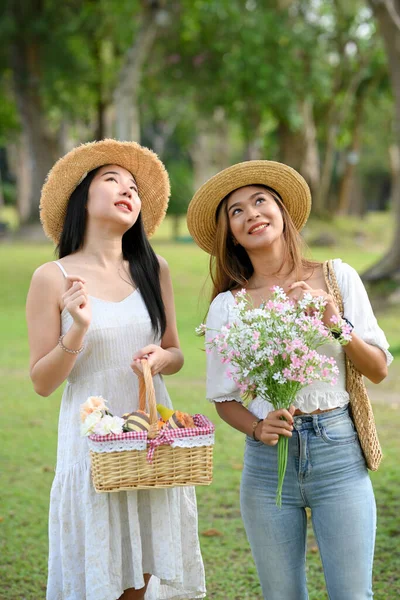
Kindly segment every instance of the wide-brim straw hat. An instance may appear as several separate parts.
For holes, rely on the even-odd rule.
[[[233,191],[245,186],[261,184],[274,189],[280,196],[298,231],[302,229],[308,219],[311,207],[311,195],[309,187],[304,178],[294,169],[284,164],[278,162],[265,160],[253,160],[236,164],[223,170],[204,183],[195,194],[189,205],[187,215],[187,223],[189,231],[198,246],[208,253],[213,254],[216,231],[216,215],[218,206],[225,197]]]
[[[169,177],[163,164],[154,152],[134,142],[119,141],[112,139],[105,139],[101,141],[82,144],[69,152],[57,161],[49,173],[43,186],[40,201],[40,218],[46,235],[58,245],[63,227],[68,203],[72,193],[78,185],[90,171],[98,167],[109,164],[114,164],[124,168],[132,174],[137,184],[138,192],[141,202],[141,212],[146,236],[151,237],[164,218],[167,209],[170,192]]]

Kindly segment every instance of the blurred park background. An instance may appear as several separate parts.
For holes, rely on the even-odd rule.
[[[242,463],[243,437],[218,420],[213,408],[204,402],[205,359],[202,344],[193,331],[203,319],[208,300],[207,257],[192,243],[185,224],[186,208],[194,190],[217,171],[238,161],[259,158],[283,161],[302,172],[313,192],[313,215],[303,233],[315,259],[340,257],[358,269],[368,288],[380,324],[386,332],[395,357],[400,356],[400,0],[64,0],[3,0],[0,7],[0,326],[2,341],[0,349],[0,410],[3,415],[0,482],[0,600],[37,600],[45,599],[48,497],[54,470],[58,412],[62,389],[47,398],[36,397],[30,384],[24,306],[31,275],[37,266],[54,258],[52,246],[42,235],[38,210],[41,186],[54,161],[77,144],[107,137],[137,141],[155,150],[166,164],[171,178],[172,194],[168,216],[154,238],[154,248],[168,260],[174,281],[179,329],[186,362],[182,372],[166,381],[176,408],[207,413],[216,423],[215,480],[210,488],[198,488],[199,526],[208,582],[208,598],[215,600],[261,600],[261,593],[240,518],[238,490]],[[377,497],[379,521],[374,575],[376,600],[393,600],[400,597],[399,515],[400,511],[399,442],[400,370],[395,359],[388,378],[379,387],[369,386],[385,456],[381,469],[372,475]],[[310,528],[308,547],[310,600],[327,600],[316,544]]]

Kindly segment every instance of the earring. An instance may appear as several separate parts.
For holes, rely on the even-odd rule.
[[[237,246],[239,244],[236,239],[232,236],[232,240],[234,245]]]

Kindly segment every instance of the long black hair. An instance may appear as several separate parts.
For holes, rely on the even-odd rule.
[[[148,310],[154,335],[162,337],[166,328],[166,318],[160,283],[160,267],[158,259],[145,234],[141,214],[140,212],[135,223],[122,237],[122,251],[124,260],[128,261],[132,280],[139,290]],[[84,179],[76,188],[71,195],[68,204],[62,232],[56,251],[60,259],[83,248],[87,219],[87,213],[86,209],[90,184],[100,167],[88,172]]]

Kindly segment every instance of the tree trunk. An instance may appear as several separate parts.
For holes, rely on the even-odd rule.
[[[387,253],[378,263],[374,265],[363,274],[363,278],[368,281],[377,281],[387,279],[393,279],[400,276],[400,145],[400,0],[370,0],[371,6],[377,19],[387,52],[389,67],[389,71],[395,102],[394,130],[395,136],[395,149],[391,153],[392,189],[391,199],[392,203],[393,217],[395,224],[394,238],[391,246]]]
[[[161,21],[160,13],[164,13],[160,7],[161,2],[150,2],[143,10],[141,24],[132,45],[126,54],[119,74],[118,83],[114,93],[116,125],[116,137],[120,140],[132,140],[140,142],[140,131],[139,90],[144,64],[148,57],[156,37],[159,25]]]
[[[320,216],[328,214],[329,204],[329,193],[331,185],[337,138],[338,132],[348,113],[349,108],[356,92],[360,85],[363,75],[363,67],[368,61],[368,56],[364,55],[357,68],[352,74],[346,86],[343,85],[342,78],[339,72],[333,86],[332,101],[327,113],[327,133],[324,159],[322,164],[321,177],[320,183],[315,198],[313,206],[313,213]],[[336,103],[336,96],[340,91],[344,92],[344,96],[343,101],[339,104]]]
[[[214,135],[212,131],[204,125],[203,129],[199,130],[194,143],[190,149],[190,155],[192,160],[193,166],[194,188],[197,189],[218,171],[213,158]],[[202,126],[198,121],[198,126]]]
[[[40,76],[39,53],[39,47],[33,42],[26,42],[22,39],[17,39],[11,46],[11,64],[13,73],[15,97],[23,131],[23,139],[26,146],[26,162],[29,172],[29,199],[20,217],[21,223],[39,220],[39,213],[38,209],[41,191],[44,181],[50,169],[60,154],[56,137],[49,134],[39,89]],[[16,172],[17,179],[20,174]]]
[[[354,119],[352,133],[352,138],[350,146],[346,152],[345,165],[344,171],[339,186],[337,213],[341,215],[349,215],[352,204],[351,199],[351,191],[355,184],[355,174],[359,160],[360,148],[362,118],[364,101],[365,97],[363,95],[358,98],[354,108]]]
[[[107,128],[108,108],[111,103],[110,93],[108,93],[105,76],[105,66],[104,62],[105,50],[105,43],[104,39],[96,35],[92,42],[92,50],[95,62],[95,66],[96,74],[95,73],[96,91],[97,95],[95,103],[96,111],[94,129],[94,140],[101,140],[107,137],[112,137],[112,135],[107,135]]]
[[[255,136],[253,138],[248,140],[245,144],[243,160],[246,161],[254,160],[258,160],[262,159],[262,142],[259,137]]]
[[[320,181],[320,164],[316,130],[313,112],[312,100],[306,99],[298,106],[302,116],[302,128],[294,131],[289,126],[286,122],[281,121],[278,126],[279,146],[279,155],[282,162],[292,167],[301,173],[309,185],[313,197],[317,192]]]
[[[367,209],[367,205],[366,201],[365,192],[363,188],[362,182],[359,171],[356,169],[353,175],[350,190],[350,202],[348,212],[349,215],[356,216],[362,218],[366,217]]]
[[[300,173],[304,176],[310,187],[312,195],[314,198],[320,183],[320,160],[317,139],[317,132],[314,118],[312,101],[307,99],[302,102],[301,111],[303,119],[304,151],[302,157],[302,161],[300,167]]]
[[[22,135],[16,147],[16,166],[15,170],[17,186],[17,208],[20,226],[21,225],[28,222],[30,217],[31,209],[30,186],[31,188],[31,173],[29,151],[29,144],[27,143],[24,135]]]
[[[220,107],[215,109],[213,117],[215,135],[214,154],[214,161],[217,171],[223,170],[223,169],[231,165],[231,157],[230,152],[231,148],[230,137],[230,125],[223,108]]]
[[[390,151],[390,157],[392,177],[392,184],[391,197],[393,217],[395,224],[395,228],[392,245],[388,251],[381,260],[366,271],[362,276],[365,281],[378,282],[383,280],[394,279],[399,280],[400,276],[400,146],[391,146]]]
[[[300,171],[304,146],[303,132],[301,129],[293,130],[286,121],[280,121],[278,125],[279,153],[280,161],[290,166],[298,171]]]
[[[162,159],[163,156],[168,143],[173,135],[177,127],[187,108],[186,102],[182,102],[181,104],[176,104],[174,110],[173,114],[170,114],[167,120],[155,122],[153,131],[150,135],[152,148],[158,156]]]
[[[329,192],[331,184],[333,167],[335,155],[336,141],[338,128],[338,124],[334,119],[328,126],[328,132],[326,140],[325,153],[320,182],[313,204],[313,213],[318,216],[321,216],[328,213],[327,207],[328,203]]]
[[[263,158],[263,141],[261,131],[261,125],[262,119],[259,108],[250,104],[246,106],[246,110],[241,119],[241,127],[244,141],[243,156],[243,161],[254,160],[258,160]]]
[[[197,189],[211,177],[223,169],[229,166],[231,161],[230,150],[231,146],[229,138],[229,124],[226,119],[224,112],[218,109],[214,112],[212,120],[197,120],[197,128],[198,132],[194,143],[190,149],[190,155],[193,165],[194,185],[194,189]]]

